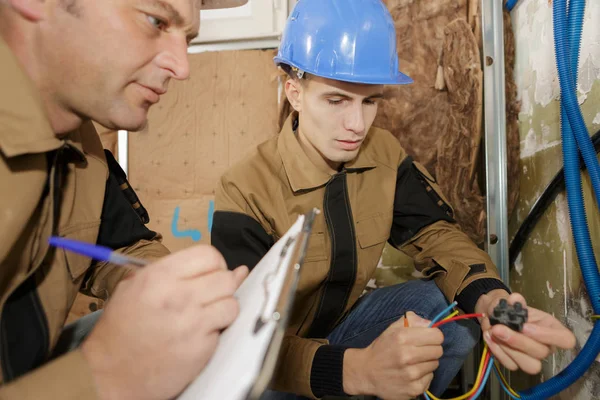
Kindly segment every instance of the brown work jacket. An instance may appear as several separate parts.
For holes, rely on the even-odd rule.
[[[104,245],[140,258],[157,258],[169,253],[160,242],[160,236],[146,228],[147,214],[128,185],[124,174],[110,153],[105,153],[98,136],[91,122],[84,123],[79,129],[59,138],[55,135],[45,114],[39,94],[6,44],[0,39],[0,239],[0,368],[1,372],[0,399],[32,399],[96,399],[96,392],[89,368],[80,351],[76,350],[50,361],[51,355],[78,291],[106,300],[128,270],[122,267],[101,262],[96,263],[84,256],[49,247],[48,238],[53,235]]]
[[[504,287],[489,256],[475,245],[454,221],[452,208],[445,199],[434,179],[422,166],[409,157],[392,134],[382,129],[371,128],[356,158],[332,175],[317,168],[302,149],[296,137],[297,117],[295,112],[289,118],[279,135],[263,143],[247,158],[224,174],[216,191],[215,212],[211,234],[212,243],[224,254],[230,269],[242,264],[253,267],[268,250],[291,226],[299,215],[306,213],[315,207],[322,211],[314,222],[287,331],[274,380],[274,389],[314,397],[341,394],[343,347],[329,345],[325,338],[357,301],[375,272],[386,241],[414,258],[416,267],[429,279],[433,279],[449,301],[456,300],[465,311],[472,312],[478,298],[492,289]]]

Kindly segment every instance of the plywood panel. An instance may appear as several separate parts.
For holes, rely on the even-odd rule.
[[[150,228],[162,234],[165,245],[172,251],[176,251],[198,243],[210,243],[210,238],[209,219],[211,219],[211,203],[214,199],[213,195],[195,194],[186,198],[179,199],[156,196],[148,196],[148,199],[144,201],[144,204],[150,212],[151,218]],[[178,208],[178,218],[175,219],[175,213]]]
[[[197,243],[209,243],[209,210],[218,179],[229,167],[239,161],[259,144],[277,133],[277,83],[274,77],[276,73],[272,60],[275,54],[274,50],[252,50],[202,53],[190,56],[191,78],[184,82],[173,82],[168,92],[150,112],[148,127],[142,132],[129,134],[129,180],[149,212],[151,221],[149,227],[163,234],[165,245],[174,251]],[[178,207],[179,215],[175,221],[175,211]]]

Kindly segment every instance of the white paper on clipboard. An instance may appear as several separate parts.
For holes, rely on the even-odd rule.
[[[308,228],[310,230],[315,211],[310,215],[301,215],[288,231],[269,251],[254,268],[235,293],[240,305],[240,314],[234,323],[222,334],[216,351],[204,370],[186,389],[177,400],[242,400],[247,399],[262,371],[266,355],[275,356],[270,345],[277,330],[285,329],[281,325],[282,316],[275,310],[280,301],[280,295],[286,283],[286,279],[290,279],[290,268],[294,268],[296,277],[300,266],[294,258],[298,256],[298,250],[304,253],[308,236],[306,219],[311,218]],[[292,297],[295,293],[295,287],[285,295]]]

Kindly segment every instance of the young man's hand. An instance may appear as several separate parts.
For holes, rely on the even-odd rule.
[[[231,324],[237,316],[239,308],[234,293],[248,273],[247,267],[241,267],[233,271],[228,271],[224,260],[220,253],[212,247],[204,245],[190,248],[166,257],[139,270],[119,284],[97,324],[83,344],[81,350],[90,367],[100,399],[140,399],[159,400],[175,398],[203,369],[216,349],[220,332]]]
[[[407,315],[409,327],[404,327],[404,318],[389,326],[371,345],[364,349],[347,349],[344,356],[343,376],[344,392],[353,395],[374,395],[380,398],[389,399],[406,400],[416,397],[427,390],[433,377],[433,373],[439,365],[438,359],[443,355],[442,343],[444,339],[442,332],[436,328],[428,328],[429,322],[419,317],[410,311]]]
[[[547,313],[532,307],[528,307],[523,296],[517,293],[510,294],[499,288],[479,298],[475,309],[476,313],[492,314],[494,309],[501,299],[506,299],[511,306],[518,302],[528,309],[528,321],[524,324],[522,333],[513,330],[506,326],[499,324],[492,326],[487,317],[480,319],[484,339],[488,345],[490,350],[499,362],[511,371],[519,369],[529,374],[536,374],[540,372],[542,367],[541,361],[554,352],[557,347],[565,349],[572,349],[576,343],[576,339],[573,333],[569,330],[554,317]]]

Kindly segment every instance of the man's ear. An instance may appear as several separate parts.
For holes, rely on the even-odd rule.
[[[35,22],[42,20],[44,17],[44,12],[45,0],[7,0],[9,5],[18,13],[23,17],[28,20]]]
[[[295,111],[300,112],[302,107],[301,106],[302,93],[303,89],[302,85],[300,81],[296,79],[287,79],[285,86],[285,90],[287,98],[291,105],[295,110]]]

